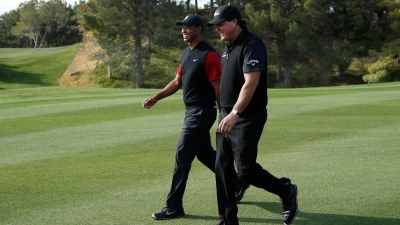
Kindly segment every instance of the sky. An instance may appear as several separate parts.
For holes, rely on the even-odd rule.
[[[0,14],[2,14],[4,13],[18,8],[19,4],[30,0],[0,0]],[[74,5],[75,1],[78,1],[76,0],[66,0],[67,3],[73,5]]]
[[[18,8],[19,4],[25,2],[29,0],[0,0],[0,15],[4,13]],[[203,5],[210,2],[209,0],[197,0],[198,2],[198,6],[199,8],[203,8]],[[66,2],[72,5],[74,5],[75,1],[78,1],[76,0],[66,0]],[[191,3],[194,4],[194,0],[191,0]]]

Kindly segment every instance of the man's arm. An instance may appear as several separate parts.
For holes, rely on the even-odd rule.
[[[217,104],[219,111],[219,112],[221,111],[220,100],[220,80],[215,80],[211,82],[211,84],[213,87],[215,91],[215,93]]]
[[[157,94],[144,100],[142,103],[142,105],[143,107],[148,109],[155,105],[157,102],[158,101],[171,95],[175,93],[181,88],[182,84],[182,80],[181,76],[177,74],[174,80],[173,80],[162,90]]]
[[[215,93],[217,104],[219,111],[221,110],[220,103],[220,81],[222,72],[221,67],[221,62],[220,57],[217,52],[213,51],[211,51],[207,54],[206,58],[205,63],[206,72],[209,80],[215,91]]]
[[[238,99],[233,108],[239,112],[243,112],[251,100],[256,89],[258,85],[261,72],[262,71],[253,71],[244,74],[245,82],[242,87],[240,92],[239,95]],[[235,124],[237,120],[239,117],[238,116],[231,113],[229,113],[220,123],[218,127],[219,132],[224,133],[229,133]]]
[[[234,109],[235,109],[239,112],[243,112],[251,100],[256,89],[258,85],[261,72],[262,71],[253,71],[244,74],[245,82],[240,91],[238,99],[233,108]]]

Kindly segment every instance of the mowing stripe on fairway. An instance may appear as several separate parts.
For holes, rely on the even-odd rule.
[[[147,139],[149,140],[177,134],[180,130],[183,115],[181,111],[167,114],[152,116],[147,116],[136,118],[106,122],[66,128],[23,134],[10,137],[0,138],[0,166],[15,164],[33,160],[37,160],[61,156],[86,151],[95,150],[100,147],[109,146],[124,143],[133,143]],[[155,129],[154,124],[158,124],[167,129]]]
[[[335,108],[352,105],[371,103],[383,101],[388,100],[394,100],[399,99],[400,101],[399,91],[391,90],[393,91],[379,91],[375,92],[373,91],[362,93],[345,94],[341,94],[321,96],[317,96],[301,97],[281,99],[273,99],[269,101],[268,114],[274,117],[281,117],[290,116],[296,114],[318,110],[328,109]]]
[[[182,125],[184,114],[181,91],[159,103],[151,110],[143,109],[139,103],[147,97],[156,94],[158,90],[104,89],[93,88],[54,88],[9,89],[0,92],[0,210],[0,224],[125,224],[150,225],[163,222],[153,220],[150,215],[164,206],[166,196],[169,190],[174,164],[175,148]],[[277,177],[288,176],[298,185],[300,211],[294,224],[318,225],[327,224],[377,225],[400,224],[399,180],[400,168],[399,140],[400,126],[400,83],[283,90],[279,89],[269,90],[269,118],[260,141],[258,162]],[[184,205],[187,216],[166,222],[170,225],[187,224],[195,225],[216,224],[218,220],[214,175],[196,159],[192,166],[184,199]],[[265,224],[270,225],[282,224],[280,203],[278,197],[252,186],[239,206],[239,219],[241,225]],[[214,144],[216,123],[210,132]]]
[[[53,113],[68,112],[80,110],[90,109],[111,106],[115,106],[129,104],[141,103],[145,99],[142,97],[131,96],[127,96],[123,98],[107,99],[99,99],[101,98],[93,99],[88,99],[84,101],[63,103],[47,104],[41,104],[37,105],[20,107],[4,109],[0,109],[0,120],[5,119],[10,119],[40,115],[53,114]],[[179,99],[179,95],[175,95],[167,99],[170,100],[174,100]]]

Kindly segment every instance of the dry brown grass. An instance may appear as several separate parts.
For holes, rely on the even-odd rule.
[[[93,70],[99,63],[99,61],[92,59],[88,53],[82,45],[72,62],[59,80],[60,86],[80,86],[91,87],[98,86],[93,82],[92,82],[89,75],[91,70]]]

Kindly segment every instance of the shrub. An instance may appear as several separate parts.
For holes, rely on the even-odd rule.
[[[365,67],[367,67],[368,74],[367,74],[363,76],[363,80],[368,83],[374,83],[385,82],[396,81],[400,79],[400,64],[398,59],[392,56],[386,56],[388,57],[379,58],[376,62],[369,64]]]

